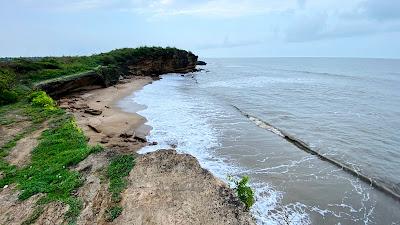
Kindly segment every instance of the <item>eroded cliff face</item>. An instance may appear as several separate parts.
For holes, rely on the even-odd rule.
[[[73,92],[81,90],[105,87],[117,84],[121,79],[128,78],[135,76],[147,76],[156,77],[163,74],[170,73],[187,73],[196,71],[196,66],[198,57],[192,53],[184,50],[177,50],[173,55],[169,55],[148,57],[143,57],[139,59],[131,60],[127,60],[125,64],[119,65],[101,66],[92,71],[81,74],[78,76],[73,76],[47,81],[37,84],[36,87],[45,91],[52,97],[57,99]]]
[[[132,75],[137,76],[157,76],[162,74],[171,73],[185,73],[192,72],[196,70],[195,68],[197,63],[197,56],[190,52],[184,51],[179,51],[170,58],[163,57],[147,59],[143,59],[136,63],[128,64],[126,68],[127,70],[126,76]]]

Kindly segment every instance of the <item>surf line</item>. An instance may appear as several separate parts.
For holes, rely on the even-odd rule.
[[[400,202],[400,195],[389,188],[372,179],[350,167],[334,159],[329,158],[323,155],[317,151],[312,149],[310,146],[301,140],[291,135],[268,123],[262,120],[243,111],[235,105],[230,105],[234,108],[241,114],[247,118],[260,128],[267,130],[281,137],[298,148],[312,155],[317,156],[320,160],[326,161],[339,168],[367,183],[373,187],[389,195]]]

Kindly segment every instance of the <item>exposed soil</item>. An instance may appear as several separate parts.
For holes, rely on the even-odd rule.
[[[48,128],[45,125],[44,127],[40,129],[35,131],[27,136],[18,141],[15,147],[13,148],[5,159],[7,161],[11,164],[20,167],[27,165],[30,161],[31,155],[32,150],[38,145],[38,139],[43,131]]]
[[[0,147],[1,147],[9,141],[13,139],[17,134],[21,132],[32,124],[28,119],[28,118],[20,116],[16,113],[11,112],[7,115],[7,119],[11,119],[16,121],[15,122],[9,125],[0,125]]]
[[[14,184],[10,186],[7,186],[0,190],[0,224],[15,225],[19,225],[27,219],[32,213],[34,211],[36,202],[42,195],[38,194],[24,201],[19,201],[18,198],[19,193],[16,188]]]

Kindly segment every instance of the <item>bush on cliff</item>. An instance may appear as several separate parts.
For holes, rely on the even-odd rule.
[[[116,49],[109,52],[100,54],[99,57],[100,62],[104,65],[119,65],[130,64],[134,63],[143,59],[152,59],[162,57],[162,58],[171,57],[181,51],[176,48],[166,47],[168,48],[156,47],[140,47],[138,48],[128,48]]]
[[[249,177],[247,176],[242,177],[240,180],[236,180],[233,178],[229,176],[228,179],[230,181],[234,183],[235,185],[234,189],[239,199],[245,204],[246,210],[248,210],[254,205],[255,201],[254,192],[248,183],[249,181]]]
[[[30,100],[33,106],[41,107],[42,108],[46,110],[55,110],[56,108],[56,104],[54,100],[45,93],[47,92],[41,91],[35,91],[37,92],[33,92],[30,96]]]
[[[1,70],[0,68],[0,106],[16,102],[18,98],[17,99],[17,94],[14,89],[16,84],[15,75],[15,74],[6,70]]]
[[[114,84],[118,83],[119,79],[119,77],[123,75],[123,74],[121,71],[121,69],[114,65],[110,65],[108,66],[102,66],[96,69],[96,73],[100,76],[103,81],[105,86],[107,87]]]

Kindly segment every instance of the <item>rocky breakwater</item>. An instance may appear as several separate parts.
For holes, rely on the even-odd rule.
[[[137,76],[146,76],[157,77],[160,75],[168,73],[187,73],[196,71],[196,66],[198,57],[192,53],[187,51],[174,48],[146,47],[131,49],[132,48],[117,49],[107,53],[103,53],[95,56],[99,63],[99,66],[91,71],[75,74],[41,82],[36,84],[36,88],[46,91],[52,97],[57,99],[73,92],[84,90],[88,90],[108,87],[116,84],[121,80]]]

